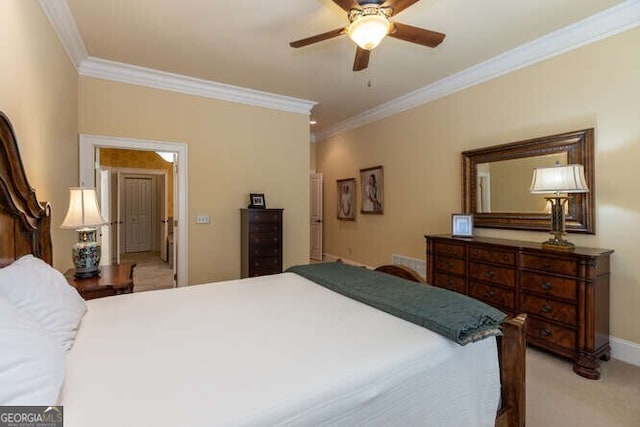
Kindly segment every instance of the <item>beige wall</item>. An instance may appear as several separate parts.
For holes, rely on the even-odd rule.
[[[317,168],[317,144],[313,143],[310,146],[310,170],[316,170]]]
[[[191,284],[237,278],[240,274],[240,209],[247,206],[249,192],[265,193],[267,207],[284,208],[284,262],[286,266],[309,261],[309,163],[310,153],[308,116],[226,102],[91,78],[81,77],[79,86],[80,112],[80,133],[188,143],[189,280]],[[211,215],[211,224],[195,224],[195,215],[206,214]]]
[[[1,0],[0,5],[0,52],[0,108],[13,123],[29,183],[35,189],[37,198],[52,205],[52,229],[54,266],[62,271],[72,266],[71,247],[77,238],[72,230],[63,230],[59,228],[64,216],[68,202],[68,187],[78,185],[77,122],[78,118],[77,95],[77,74],[37,1],[11,0]]]
[[[611,318],[612,335],[640,344],[640,271],[636,266],[640,253],[640,201],[637,180],[633,178],[640,155],[640,54],[640,27],[394,116],[339,135],[318,144],[317,164],[325,179],[325,252],[373,265],[389,262],[392,252],[425,259],[424,233],[450,233],[450,214],[461,210],[461,151],[590,127],[595,127],[596,171],[596,235],[569,235],[579,245],[615,249],[612,259]],[[379,164],[385,167],[385,212],[383,216],[358,215],[356,222],[338,222],[335,218],[336,204],[335,179],[357,177],[359,169]],[[543,233],[477,229],[477,234],[540,241],[548,237]]]

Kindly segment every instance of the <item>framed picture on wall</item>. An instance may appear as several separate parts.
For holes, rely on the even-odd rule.
[[[360,170],[361,192],[361,213],[368,214],[383,214],[384,195],[383,188],[383,166],[375,166],[375,167],[363,169]]]
[[[356,178],[345,179],[337,180],[337,190],[338,198],[337,202],[338,210],[337,218],[340,220],[354,221],[356,210],[355,202],[356,182]]]
[[[473,237],[473,214],[452,214],[452,236],[457,237]]]

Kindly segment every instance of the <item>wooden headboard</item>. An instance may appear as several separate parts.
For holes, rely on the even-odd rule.
[[[44,260],[48,263],[52,264],[52,249],[50,229],[51,221],[49,205],[45,202],[38,202],[34,191],[28,183],[20,155],[14,131],[8,118],[0,111],[0,267],[6,266],[21,256],[28,254],[32,254]]]

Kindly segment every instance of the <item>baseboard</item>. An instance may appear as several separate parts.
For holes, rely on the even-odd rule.
[[[374,267],[369,266],[365,264],[361,263],[341,257],[334,255],[326,253],[323,253],[323,261],[331,262],[335,262],[339,260],[341,260],[343,263],[360,267],[365,267],[369,269],[373,269]]]
[[[640,367],[640,344],[614,337],[611,337],[611,342],[610,342],[612,353],[612,357],[621,361],[635,365]]]

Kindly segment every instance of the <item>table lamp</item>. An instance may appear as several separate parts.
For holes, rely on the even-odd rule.
[[[98,276],[101,253],[100,245],[96,238],[97,227],[107,223],[100,213],[94,188],[75,187],[71,187],[69,206],[61,228],[75,228],[78,236],[78,242],[72,247],[72,255],[75,267],[75,278],[86,278]]]
[[[578,193],[585,193],[589,191],[584,174],[584,165],[572,164],[571,165],[550,167],[546,168],[534,168],[530,191],[533,194],[553,194],[553,196],[545,197],[551,205],[551,233],[552,237],[548,240],[542,243],[543,248],[566,251],[570,251],[574,249],[575,245],[564,238],[565,232],[565,207],[570,197],[565,194]]]

